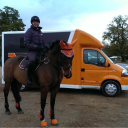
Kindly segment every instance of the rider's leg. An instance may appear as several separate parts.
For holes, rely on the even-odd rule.
[[[30,62],[28,65],[27,70],[27,74],[28,80],[27,78],[27,83],[30,84],[32,80],[32,73],[35,67],[35,63],[34,62]]]
[[[27,69],[27,73],[28,79],[27,80],[27,84],[30,84],[32,80],[32,73],[35,68],[35,65],[37,56],[37,52],[29,51],[31,52],[28,52],[27,56],[28,56],[30,63],[28,65]]]

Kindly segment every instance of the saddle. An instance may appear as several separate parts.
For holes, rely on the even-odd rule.
[[[28,65],[30,62],[28,58],[29,57],[24,57],[26,58],[22,59],[19,65],[19,68],[23,70],[27,70]],[[38,58],[38,60],[35,67],[35,71],[40,67],[41,63],[48,64],[50,61],[48,57],[43,57],[40,61]]]
[[[19,65],[20,69],[27,70],[27,67],[30,62],[28,58],[27,60],[26,56],[20,63]]]

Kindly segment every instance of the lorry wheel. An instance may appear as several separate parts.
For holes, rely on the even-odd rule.
[[[27,89],[29,88],[24,85],[22,85],[20,91],[23,92],[29,90]]]
[[[114,97],[120,94],[121,89],[119,84],[115,81],[109,80],[110,81],[105,81],[107,82],[103,83],[102,88],[103,89],[101,89],[103,93],[105,96]]]

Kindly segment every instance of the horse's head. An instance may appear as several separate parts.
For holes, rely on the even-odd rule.
[[[65,43],[62,41],[60,41],[61,53],[61,57],[60,58],[61,60],[60,61],[63,68],[64,74],[64,75],[66,78],[70,78],[72,75],[71,68],[72,70],[72,60],[74,56],[74,52],[73,47],[76,43],[77,41],[77,39],[75,40],[71,43]]]

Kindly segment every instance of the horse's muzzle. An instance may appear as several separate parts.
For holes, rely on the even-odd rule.
[[[64,75],[67,79],[72,77],[72,74],[68,75]]]

